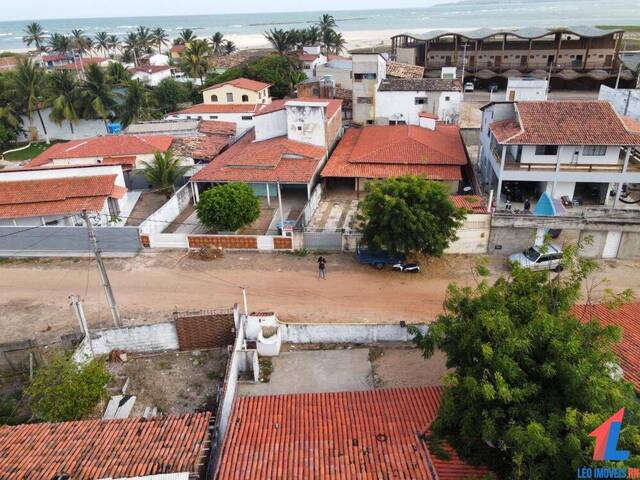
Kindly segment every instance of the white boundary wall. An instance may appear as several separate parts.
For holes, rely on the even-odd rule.
[[[147,234],[160,233],[169,226],[192,201],[192,191],[188,182],[176,192],[164,205],[154,212],[144,221],[140,224],[139,229],[142,234]]]
[[[406,328],[397,324],[290,324],[280,323],[282,334],[282,341],[288,343],[349,343],[364,344],[382,342],[410,342],[413,337]],[[423,324],[417,325],[421,332],[426,332],[427,326]]]
[[[314,214],[321,200],[322,196],[322,187],[319,183],[314,189],[312,193],[310,198],[304,208],[301,217],[303,222],[302,227],[306,226],[310,221]]]
[[[109,354],[112,350],[117,349],[133,352],[158,352],[170,350],[178,350],[179,346],[176,328],[174,322],[168,322],[149,325],[134,326],[115,329],[100,330],[91,332],[91,342],[95,355]]]
[[[458,239],[454,242],[445,250],[444,254],[486,254],[487,252],[490,234],[491,222],[491,216],[488,214],[468,214],[461,228],[456,231]]]

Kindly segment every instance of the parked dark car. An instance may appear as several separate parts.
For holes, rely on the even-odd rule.
[[[356,249],[356,256],[359,262],[373,266],[374,266],[381,271],[386,265],[395,265],[402,262],[403,258],[399,255],[392,255],[385,251],[371,251],[367,248],[358,246]]]
[[[488,88],[488,91],[492,93],[497,92],[499,89],[499,85],[496,83],[491,83]]]

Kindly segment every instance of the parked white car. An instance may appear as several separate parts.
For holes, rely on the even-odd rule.
[[[558,247],[554,245],[546,245],[544,246],[533,246],[525,250],[521,253],[514,254],[509,257],[510,262],[517,264],[521,267],[537,271],[544,271],[548,270],[561,271],[562,267],[561,263],[563,254],[562,250]]]
[[[475,87],[473,82],[466,82],[464,85],[464,92],[473,92],[475,88]]]

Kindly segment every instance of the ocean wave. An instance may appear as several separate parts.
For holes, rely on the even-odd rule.
[[[137,28],[137,25],[119,25],[115,27],[118,28],[128,28],[126,29],[133,28]]]
[[[8,32],[10,33],[0,33],[0,37],[15,35],[14,34],[13,32]]]

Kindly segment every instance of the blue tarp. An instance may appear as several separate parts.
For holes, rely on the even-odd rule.
[[[544,192],[539,199],[533,212],[534,215],[541,216],[555,216],[557,213],[555,203],[550,195],[546,192]]]

